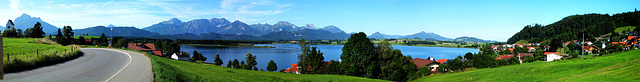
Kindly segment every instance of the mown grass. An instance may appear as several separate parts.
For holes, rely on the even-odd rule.
[[[3,56],[4,68],[3,68],[6,73],[17,72],[25,70],[34,69],[38,67],[46,66],[55,64],[59,63],[79,57],[83,53],[78,49],[71,51],[72,46],[64,46],[58,45],[53,42],[52,41],[40,38],[3,38]],[[35,53],[37,49],[39,54]]]
[[[277,82],[284,81],[322,81],[320,82],[336,81],[351,82],[356,81],[360,82],[361,81],[371,82],[384,81],[384,80],[373,79],[369,79],[358,77],[349,76],[341,75],[333,75],[311,74],[297,74],[274,72],[255,71],[236,69],[229,68],[207,64],[202,64],[190,62],[173,60],[153,55],[145,54],[150,58],[153,65],[153,70],[155,74],[155,80],[159,82],[184,82],[182,81],[191,82],[219,82],[242,81],[248,81],[252,82],[259,81],[266,81],[270,82],[277,81]]]
[[[455,82],[462,81],[500,82],[513,81],[588,81],[626,81],[633,80],[637,81],[640,80],[640,63],[640,50],[631,50],[633,51],[628,51],[605,56],[588,58],[547,62],[539,61],[531,63],[493,68],[473,70],[465,72],[430,76],[414,80],[417,81],[435,81],[433,82],[450,81]]]

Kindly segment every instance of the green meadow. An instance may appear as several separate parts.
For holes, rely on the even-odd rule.
[[[5,67],[5,72],[15,72],[23,70],[31,69],[39,67],[58,63],[78,57],[82,52],[78,49],[71,51],[72,46],[65,46],[57,45],[55,42],[41,38],[3,38],[3,60]]]
[[[597,57],[589,57],[580,59],[566,60],[548,62],[538,61],[530,63],[525,63],[518,65],[507,66],[494,68],[480,69],[463,72],[428,76],[413,81],[428,81],[441,82],[445,81],[449,82],[472,81],[488,82],[525,81],[550,81],[554,82],[561,81],[636,81],[640,80],[640,63],[640,50],[633,50],[631,51],[621,52],[619,53]]]

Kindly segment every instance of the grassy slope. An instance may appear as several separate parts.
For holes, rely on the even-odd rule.
[[[37,39],[35,38],[3,38],[3,51],[4,51],[3,55],[5,55],[3,57],[6,61],[6,54],[11,54],[11,57],[15,57],[17,55],[24,57],[31,57],[35,55],[36,55],[36,49],[39,49],[40,53],[40,54],[47,53],[53,53],[54,51],[58,51],[58,53],[64,52],[65,49],[67,49],[67,51],[70,51],[70,47],[64,46],[55,45],[45,44],[39,43],[35,41]]]
[[[306,75],[293,74],[287,73],[271,72],[253,71],[228,68],[220,66],[216,66],[207,64],[201,64],[189,62],[173,60],[152,55],[146,54],[150,57],[153,64],[153,70],[156,76],[155,80],[160,82],[169,81],[193,81],[216,82],[241,81],[320,81],[324,82],[331,81],[366,81],[370,82],[375,81],[383,81],[381,80],[373,79],[369,79],[358,77],[339,75],[316,75],[312,74]],[[279,67],[280,70],[285,67]]]
[[[625,26],[623,27],[619,27],[614,30],[614,32],[618,33],[622,33],[622,31],[629,31],[627,30],[635,31],[633,29],[637,28],[635,27],[637,26]],[[606,35],[611,35],[611,33],[607,33]]]
[[[57,45],[53,42],[45,39],[39,38],[40,39],[32,38],[3,38],[3,59],[4,69],[5,73],[17,72],[37,68],[43,66],[51,65],[73,59],[79,57],[81,53],[80,50],[76,50],[72,51],[70,46],[63,46]],[[36,55],[36,49],[39,49],[39,55]],[[54,55],[52,54],[57,51],[57,54]],[[53,43],[51,44],[43,44],[45,43]],[[5,55],[10,53],[10,56]],[[65,54],[65,48],[67,51]]]
[[[633,29],[637,28],[635,27],[637,26],[626,26],[622,27],[619,27],[614,30],[614,32],[618,33],[622,33],[622,31],[630,31],[628,30],[635,31]]]
[[[475,70],[459,73],[429,76],[414,81],[432,81],[436,82],[447,81],[487,81],[491,82],[496,81],[561,81],[592,80],[640,80],[640,62],[640,50],[634,50],[605,56],[592,58],[569,60],[550,62],[543,62],[539,61],[531,63],[526,63],[519,65],[508,66],[493,68]]]

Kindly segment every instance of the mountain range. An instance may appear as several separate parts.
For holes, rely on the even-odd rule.
[[[389,35],[378,32],[376,32],[368,36],[368,38],[381,39],[417,39],[430,40],[447,41],[466,42],[497,42],[499,41],[486,40],[480,39],[478,38],[465,36],[452,39],[444,37],[441,36],[432,32],[428,33],[422,31],[415,34],[408,35],[404,36],[400,35]]]
[[[229,34],[242,35],[246,35],[259,36],[273,32],[285,31],[286,32],[292,32],[299,31],[305,29],[317,29],[324,30],[328,31],[332,33],[345,33],[340,29],[332,25],[321,28],[316,28],[314,25],[310,24],[300,27],[285,21],[280,21],[273,25],[267,24],[269,23],[261,24],[261,23],[249,25],[243,22],[237,20],[233,22],[228,22],[230,21],[224,18],[201,19],[197,19],[186,22],[182,22],[182,21],[176,18],[172,18],[172,19],[155,24],[148,27],[143,28],[143,30],[147,30],[151,32],[156,32],[163,35],[178,34],[190,33],[198,35],[198,34],[207,33]]]
[[[20,29],[24,30],[28,28],[33,28],[33,26],[37,23],[35,22],[40,22],[42,27],[43,27],[43,32],[44,30],[45,34],[56,34],[58,29],[59,28],[48,23],[43,21],[40,17],[33,17],[25,13],[22,14],[22,15],[14,19],[13,22],[15,26],[16,29]],[[6,27],[4,28],[0,28],[0,30],[5,30],[6,28]]]
[[[134,38],[137,37],[161,39],[210,39],[233,40],[296,40],[303,38],[311,40],[322,39],[346,39],[351,35],[335,26],[331,25],[320,28],[318,28],[312,24],[307,24],[303,26],[297,26],[286,21],[280,21],[273,25],[266,23],[251,24],[251,25],[245,23],[238,20],[231,22],[224,18],[201,19],[197,19],[184,22],[176,18],[173,18],[166,21],[163,21],[141,29],[133,27],[123,27],[110,24],[107,26],[98,26],[81,29],[74,29],[75,35],[79,35],[88,34],[94,36],[99,36],[103,33],[108,36],[121,36]],[[490,42],[484,40],[471,37],[462,37],[454,39],[446,38],[432,32],[428,33],[423,31],[418,33],[404,36],[400,35],[388,35],[378,32],[372,34],[368,36],[369,38],[382,39],[389,39],[394,38],[399,39],[403,38],[412,39],[439,40],[457,41]],[[15,19],[14,23],[18,29],[23,29],[32,28],[36,22],[40,22],[44,29],[45,33],[54,35],[58,28],[48,23],[43,21],[38,17],[32,17],[25,13]],[[4,26],[0,30],[6,29]]]

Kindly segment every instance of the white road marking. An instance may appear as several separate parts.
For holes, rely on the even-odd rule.
[[[131,55],[125,52],[114,50],[108,49],[104,49],[102,50],[107,50],[114,51],[125,54],[129,57],[129,62],[121,69],[109,78],[104,81],[105,82],[109,81],[111,79],[118,74],[127,67],[128,67],[128,66],[131,62],[132,61],[132,57],[130,56]]]

